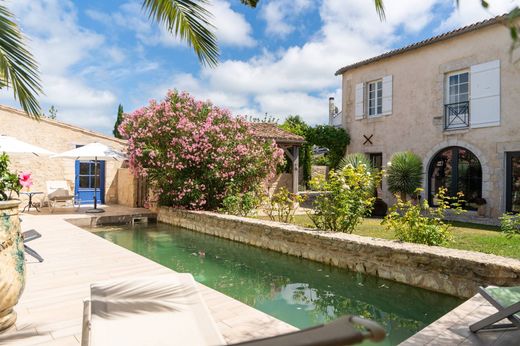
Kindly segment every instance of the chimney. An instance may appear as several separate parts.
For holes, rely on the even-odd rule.
[[[329,117],[332,118],[335,114],[336,113],[335,110],[336,107],[335,106],[334,99],[335,101],[334,97],[329,97]]]

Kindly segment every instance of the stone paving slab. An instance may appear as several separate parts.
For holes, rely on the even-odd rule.
[[[485,332],[473,333],[468,329],[470,325],[498,311],[492,306],[481,296],[477,294],[453,310],[402,343],[399,345],[404,346],[429,345],[427,346],[442,345],[473,345],[516,346],[520,345],[520,330],[501,332]]]
[[[22,226],[24,230],[35,228],[43,237],[29,243],[45,260],[42,264],[27,256],[27,280],[25,290],[16,309],[19,317],[14,328],[0,334],[0,345],[78,345],[81,337],[82,303],[83,299],[89,296],[89,283],[108,279],[156,275],[171,273],[170,269],[114,244],[69,223],[65,219],[86,217],[78,213],[42,215],[24,214]],[[296,328],[206,286],[199,284],[199,289],[224,337],[229,344],[254,338],[270,336],[296,330]],[[116,212],[121,213],[122,209],[117,207]],[[110,207],[105,214],[110,216]]]

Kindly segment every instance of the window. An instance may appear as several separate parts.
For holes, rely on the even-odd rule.
[[[463,72],[458,72],[447,75],[446,80],[445,103],[445,129],[455,129],[469,127],[469,72],[465,71]]]
[[[383,111],[382,109],[383,91],[383,84],[382,80],[378,80],[368,83],[367,84],[368,106],[368,116],[371,117],[382,115]]]
[[[460,147],[448,147],[437,154],[430,163],[429,172],[429,199],[430,205],[436,206],[438,201],[435,200],[435,195],[441,187],[447,188],[449,196],[456,196],[458,192],[463,192],[465,203],[464,208],[471,210],[477,209],[478,200],[482,197],[482,170],[481,165],[477,157],[470,150]]]

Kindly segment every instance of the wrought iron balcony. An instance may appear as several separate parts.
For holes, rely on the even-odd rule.
[[[444,129],[446,130],[461,129],[469,127],[469,118],[470,114],[469,109],[469,102],[463,102],[448,104],[445,105],[444,118]]]

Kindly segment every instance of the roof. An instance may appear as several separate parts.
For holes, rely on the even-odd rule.
[[[125,144],[128,142],[125,140],[110,136],[73,125],[68,124],[60,121],[43,117],[40,117],[38,121],[51,124],[59,127],[66,128],[70,130],[80,132],[87,135],[104,139],[113,141],[120,144]],[[22,116],[29,118],[27,113],[19,109],[14,108],[4,105],[0,105],[0,111],[5,111],[14,114]]]
[[[250,127],[252,130],[255,137],[263,139],[271,139],[275,140],[279,144],[303,144],[306,140],[301,136],[297,135],[282,129],[278,125],[274,123],[250,122]]]
[[[387,58],[420,48],[428,45],[446,40],[470,32],[493,25],[505,22],[508,18],[508,14],[505,14],[459,28],[455,30],[451,31],[411,44],[407,46],[392,50],[377,56],[349,65],[343,67],[336,71],[335,76],[340,75],[349,70],[357,68],[361,66],[370,64],[378,61]]]

